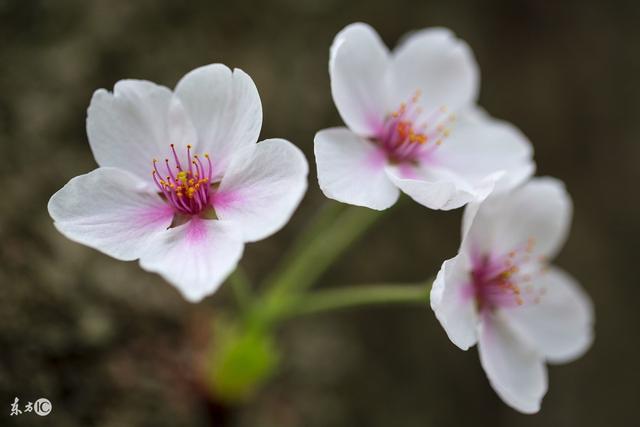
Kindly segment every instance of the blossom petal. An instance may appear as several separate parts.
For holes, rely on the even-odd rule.
[[[456,111],[474,103],[477,98],[479,89],[479,70],[473,54],[467,44],[456,37],[451,31],[441,28],[430,28],[410,34],[404,42],[394,50],[392,57],[392,68],[394,88],[394,103],[399,106],[401,102],[407,102],[417,91],[421,91],[420,103],[426,111],[431,111],[444,106],[452,111]]]
[[[233,157],[216,193],[214,204],[219,219],[236,221],[242,230],[244,241],[254,241],[262,239],[274,233],[286,224],[301,200],[307,187],[308,164],[302,152],[288,141],[281,139],[270,139],[248,147],[240,151]]]
[[[151,185],[152,159],[167,156],[172,142],[178,147],[184,147],[188,144],[194,144],[196,139],[195,131],[183,107],[167,88],[143,80],[120,80],[114,87],[113,94],[101,88],[94,93],[87,114],[87,132],[91,148],[98,164],[103,167],[117,167],[128,171],[138,176]]]
[[[385,173],[386,157],[375,145],[345,128],[332,128],[320,131],[315,135],[314,148],[317,166],[318,179],[320,187],[327,197],[341,202],[383,211],[396,203],[400,193],[398,189],[388,178]]]
[[[481,364],[487,375],[491,385],[504,402],[523,413],[534,413],[539,411],[541,401],[547,390],[548,384],[547,372],[543,357],[529,347],[519,339],[503,320],[491,314],[486,313],[480,325],[478,341],[478,347]]]
[[[490,197],[480,205],[466,236],[474,247],[481,251],[491,251],[501,255],[513,250],[524,249],[531,241],[534,254],[546,257],[553,257],[564,242],[569,230],[572,208],[571,200],[561,181],[549,177],[533,179],[524,185],[509,193]]]
[[[175,93],[185,107],[197,131],[198,138],[197,153],[210,153],[214,166],[215,178],[220,178],[226,169],[233,153],[237,150],[257,142],[262,123],[262,110],[260,98],[254,82],[246,73],[239,69],[232,71],[223,64],[212,64],[194,69],[183,77],[176,86]]]
[[[374,29],[365,23],[355,23],[349,25],[337,34],[331,47],[329,68],[331,81],[331,89],[334,101],[339,112],[346,125],[357,134],[364,136],[372,136],[377,133],[389,109],[387,95],[388,91],[387,82],[387,71],[389,67],[389,54],[388,50]]]
[[[89,246],[120,260],[133,260],[139,257],[156,234],[168,228],[173,218],[173,211],[160,197],[147,191],[144,183],[137,177],[126,171],[114,168],[99,168],[89,173],[74,178],[52,196],[48,204],[48,209],[57,229],[69,239]]]
[[[141,257],[140,264],[143,269],[159,274],[177,288],[188,301],[195,302],[216,291],[226,278],[235,268],[242,254],[244,246],[237,233],[237,225],[225,221],[207,220],[194,217],[186,223],[159,234]]]
[[[470,281],[468,262],[464,255],[459,255],[444,262],[433,284],[430,296],[431,306],[435,314],[451,341],[462,350],[466,350],[477,342],[477,331],[479,319],[475,306],[475,301]]]
[[[440,167],[448,168],[472,183],[480,181],[489,175],[498,171],[505,171],[504,175],[496,184],[494,191],[507,191],[521,184],[532,175],[535,169],[535,165],[532,159],[533,151],[531,143],[516,127],[504,121],[493,119],[484,112],[473,109],[459,115],[450,135],[434,153],[435,160]]]
[[[409,171],[410,173],[398,166],[387,166],[386,171],[389,179],[405,193],[417,202],[431,209],[444,210],[456,209],[472,201],[486,198],[492,191],[496,182],[502,175],[502,171],[488,176],[473,185],[463,177],[447,169],[435,166],[415,168]]]
[[[560,363],[571,361],[582,355],[590,346],[593,340],[593,307],[590,299],[575,280],[562,270],[556,268],[552,268],[534,281],[533,285],[538,290],[543,290],[544,294],[540,296],[539,302],[509,309],[503,309],[503,314],[519,335],[525,338],[551,362]]]

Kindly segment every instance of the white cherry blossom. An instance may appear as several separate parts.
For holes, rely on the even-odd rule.
[[[299,149],[284,139],[269,139],[256,144],[261,127],[262,111],[259,95],[251,78],[238,68],[233,71],[220,63],[196,68],[183,77],[173,91],[148,81],[124,80],[117,82],[112,93],[100,88],[94,93],[88,110],[87,131],[90,145],[99,168],[87,174],[73,178],[51,198],[48,208],[58,230],[68,238],[94,248],[120,260],[138,260],[143,269],[158,273],[175,286],[188,300],[197,301],[214,291],[234,269],[242,254],[245,243],[263,239],[280,229],[289,219],[306,190],[307,162]]]
[[[320,187],[327,197],[346,203],[382,210],[394,204],[402,191],[424,206],[434,209],[453,209],[487,196],[494,188],[508,189],[524,181],[533,173],[532,148],[526,137],[512,125],[492,118],[475,106],[478,93],[478,67],[468,46],[446,29],[432,28],[410,34],[393,52],[389,51],[373,28],[365,24],[356,23],[348,26],[337,35],[331,48],[329,67],[333,99],[339,112],[347,126],[321,130],[315,136],[315,153]]]
[[[577,358],[589,348],[593,337],[593,311],[591,301],[572,277],[558,268],[549,265],[549,261],[558,251],[566,239],[570,223],[572,205],[562,183],[552,178],[538,178],[508,193],[491,196],[474,209],[476,215],[465,215],[464,234],[459,254],[443,263],[431,290],[431,306],[451,341],[464,351],[477,343],[481,363],[495,392],[510,406],[524,413],[537,412],[547,388],[547,372],[545,363],[563,363]]]

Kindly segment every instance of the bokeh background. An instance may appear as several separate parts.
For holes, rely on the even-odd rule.
[[[269,2],[215,1],[94,1],[0,0],[0,425],[67,426],[206,426],[212,424],[211,407],[194,384],[194,369],[212,314],[231,304],[228,287],[196,306],[184,302],[172,287],[131,263],[122,263],[66,239],[56,232],[46,211],[47,198],[72,177],[95,168],[85,133],[85,112],[94,89],[110,88],[121,78],[145,78],[172,87],[184,73],[204,63],[221,62],[247,71],[258,85],[264,108],[263,137],[282,136],[296,143],[312,161],[312,140],[317,129],[342,124],[330,97],[327,67],[328,49],[335,34],[348,23],[360,20],[372,24],[391,47],[406,31],[434,25],[450,27],[472,46],[482,71],[481,104],[494,115],[516,123],[534,142],[539,173],[564,179],[576,203],[572,234],[557,263],[579,279],[596,303],[596,343],[585,357],[569,365],[550,368],[550,389],[537,416],[520,415],[502,403],[489,386],[474,349],[463,353],[451,344],[427,307],[377,307],[304,317],[287,324],[278,335],[285,356],[276,377],[246,404],[231,410],[227,422],[234,426],[532,426],[629,426],[637,422],[640,376],[638,256],[640,237],[640,144],[640,2],[542,1],[277,0]],[[407,202],[391,212],[321,280],[320,287],[377,281],[418,281],[433,274],[443,260],[456,254],[461,212],[433,212]],[[311,162],[310,191],[288,227],[272,238],[248,246],[243,263],[255,281],[264,276],[323,201]],[[14,396],[23,402],[45,396],[53,402],[54,412],[45,419],[34,416],[8,417]]]

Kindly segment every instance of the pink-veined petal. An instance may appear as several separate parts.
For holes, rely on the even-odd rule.
[[[240,226],[244,241],[254,241],[262,239],[276,232],[287,223],[305,193],[307,186],[308,163],[300,150],[288,141],[281,139],[269,139],[237,152],[231,161],[216,193],[214,205],[219,218],[233,221]]]
[[[522,250],[532,243],[532,255],[550,258],[554,256],[563,244],[569,231],[572,209],[571,200],[561,181],[547,177],[545,178],[536,178],[510,192],[489,197],[479,206],[475,215],[467,220],[473,220],[464,239],[470,239],[470,244],[479,251],[499,254],[503,255],[513,250]]]
[[[517,337],[503,319],[485,312],[479,327],[478,348],[481,363],[493,388],[503,401],[517,410],[524,413],[534,413],[539,411],[542,398],[547,391],[548,383],[547,372],[543,357]]]
[[[451,341],[462,350],[466,350],[475,344],[477,340],[477,329],[479,320],[472,288],[468,261],[463,253],[444,262],[433,284],[430,296],[431,307]]]
[[[399,189],[386,177],[385,168],[387,161],[386,156],[376,145],[345,128],[333,128],[320,131],[315,135],[314,146],[319,185],[326,197],[342,202],[378,210],[383,210],[388,208],[396,202],[399,196]]]
[[[453,112],[472,104],[477,99],[479,88],[479,72],[474,56],[466,43],[456,38],[451,31],[441,28],[429,28],[410,34],[394,51],[392,55],[392,75],[394,87],[394,104],[398,105],[409,100],[417,91],[421,91],[420,103],[426,111],[431,111],[444,106]]]
[[[504,174],[496,184],[493,192],[507,191],[519,185],[531,176],[536,168],[533,159],[533,150],[530,142],[517,128],[507,122],[495,119],[476,108],[459,114],[450,134],[443,143],[434,153],[434,157],[439,166],[453,171],[464,178],[471,184],[481,181],[487,176],[503,170]]]
[[[486,198],[492,191],[496,182],[502,176],[503,172],[497,172],[484,178],[478,182],[471,183],[463,177],[450,170],[441,167],[424,165],[426,166],[410,169],[408,172],[399,166],[387,166],[386,171],[389,179],[406,194],[419,203],[431,209],[442,210],[449,210],[458,208],[472,201]]]
[[[502,314],[517,333],[525,339],[551,362],[562,363],[574,360],[586,352],[593,340],[593,324],[594,320],[593,307],[590,299],[575,280],[561,269],[552,268],[532,282],[536,290],[543,292],[536,303],[508,309],[503,309]]]
[[[374,136],[381,126],[386,114],[390,112],[387,95],[388,91],[387,78],[389,63],[389,54],[388,50],[374,29],[363,23],[355,23],[349,25],[336,35],[331,47],[329,68],[330,74],[332,95],[337,108],[346,125],[357,134],[364,136]]]
[[[231,70],[223,64],[212,64],[197,68],[186,74],[178,83],[175,90],[176,95],[181,101],[189,115],[198,135],[197,152],[210,154],[213,163],[215,178],[221,178],[234,152],[257,142],[262,123],[262,110],[260,98],[256,86],[250,77],[240,69]]]
[[[181,152],[189,144],[194,144],[196,140],[195,131],[185,110],[169,89],[148,81],[136,80],[120,80],[114,87],[113,94],[101,88],[94,93],[87,114],[87,132],[91,148],[98,164],[103,167],[117,167],[128,171],[138,176],[152,186],[151,174],[153,159],[167,156],[172,142]]]
[[[186,299],[192,302],[198,302],[206,296],[216,291],[226,278],[235,268],[242,254],[244,246],[237,232],[237,225],[225,221],[200,219],[199,217],[194,217],[186,223],[167,230],[156,236],[140,259],[140,264],[143,269],[159,274],[178,289]]]
[[[63,235],[72,240],[96,249],[119,260],[134,260],[141,255],[155,235],[168,228],[173,218],[173,211],[160,197],[147,191],[146,185],[137,177],[126,171],[114,168],[99,168],[87,174],[75,177],[50,198],[48,209],[56,227]]]

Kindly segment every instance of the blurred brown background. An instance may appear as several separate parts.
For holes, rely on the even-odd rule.
[[[95,168],[85,134],[85,114],[92,92],[124,78],[147,79],[172,87],[185,72],[205,63],[220,62],[248,71],[258,85],[264,108],[263,137],[286,137],[303,149],[312,163],[312,137],[317,129],[342,124],[330,97],[327,67],[329,46],[335,34],[348,23],[360,20],[372,24],[391,47],[408,30],[437,25],[450,27],[473,47],[482,72],[481,104],[494,115],[515,122],[534,142],[539,174],[557,176],[566,182],[576,205],[571,238],[556,263],[576,275],[596,302],[596,344],[584,358],[565,366],[550,368],[550,388],[539,416],[522,416],[501,403],[488,384],[474,348],[465,354],[451,344],[427,307],[377,307],[303,318],[286,325],[280,336],[285,356],[279,375],[250,402],[232,414],[231,425],[244,426],[539,426],[625,426],[637,424],[640,376],[638,252],[640,206],[637,187],[640,177],[640,3],[588,1],[345,1],[283,0],[255,3],[235,1],[0,1],[0,183],[0,425],[49,426],[204,426],[210,423],[208,410],[190,384],[200,338],[209,321],[208,314],[230,304],[228,288],[196,306],[184,302],[172,287],[133,264],[119,262],[63,238],[54,229],[46,211],[47,198],[72,177]],[[386,216],[322,281],[321,286],[377,281],[414,281],[428,277],[457,250],[461,212],[433,212],[407,202]],[[289,226],[273,238],[248,246],[243,262],[254,279],[261,279],[323,200],[312,167],[309,193]],[[32,415],[8,417],[14,396],[23,402],[47,396],[55,411],[45,419]]]

